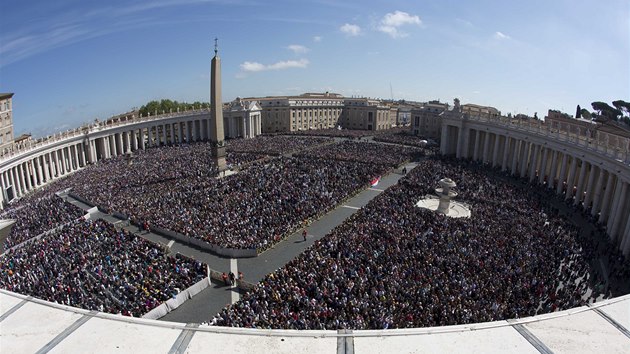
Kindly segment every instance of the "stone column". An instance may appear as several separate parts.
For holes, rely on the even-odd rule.
[[[123,133],[121,132],[115,134],[116,138],[116,146],[117,156],[122,155],[124,155],[124,149],[123,136],[122,138]]]
[[[139,131],[139,142],[140,148],[141,150],[145,150],[145,138],[144,129],[146,128],[141,127]]]
[[[448,126],[444,126],[441,132],[440,151],[441,155],[446,155],[449,150],[449,143],[447,134]],[[250,120],[252,119],[248,119],[248,121]]]
[[[135,129],[131,131],[131,135],[132,149],[133,151],[137,151],[138,149],[138,129]]]
[[[583,160],[582,159],[582,164],[579,173],[579,177],[577,183],[576,196],[574,204],[578,205],[581,200],[583,199],[584,195],[585,182],[587,167],[587,162]]]
[[[502,163],[502,170],[505,171],[508,169],[508,160],[510,156],[510,144],[512,139],[510,137],[506,136],[505,135],[504,140],[503,156]]]
[[[20,195],[19,188],[17,181],[16,171],[14,167],[8,170],[9,174],[9,178],[12,186],[13,186],[14,197]]]
[[[565,195],[565,199],[569,199],[573,197],[574,193],[575,179],[576,173],[577,175],[578,163],[578,159],[574,157],[573,157],[570,165],[568,178],[567,179],[567,191]]]
[[[75,165],[74,171],[75,170],[79,169],[80,165],[79,152],[79,144],[75,144],[73,147],[74,151]]]
[[[547,175],[547,169],[549,148],[545,147],[544,147],[542,152],[542,156],[541,167],[539,172],[538,181],[539,179],[539,184],[543,184],[545,180],[545,176]]]
[[[30,191],[32,189],[31,180],[31,170],[27,161],[26,163],[21,164],[21,169],[23,173],[23,180],[25,181],[26,191]]]
[[[36,182],[38,186],[42,185],[44,183],[44,179],[43,172],[40,159],[41,159],[41,156],[39,156],[35,158],[34,161],[36,168],[37,177],[36,178]]]
[[[118,152],[116,148],[116,141],[115,143],[116,138],[115,136],[111,136],[111,135],[107,138],[109,138],[110,154],[110,157],[113,157],[118,156]]]
[[[568,158],[568,155],[565,153],[563,153],[561,166],[560,173],[558,176],[558,182],[556,190],[557,195],[562,193],[563,186],[563,182],[565,182]]]
[[[57,171],[57,176],[61,176],[65,175],[65,163],[63,153],[63,147],[62,149],[56,150],[55,153],[56,157],[55,164]]]
[[[536,177],[536,172],[538,163],[540,147],[537,145],[533,143],[531,143],[532,150],[531,151],[531,161],[529,169],[529,182],[533,181]]]
[[[8,197],[6,192],[8,185],[8,184],[6,181],[6,171],[0,174],[0,182],[2,186],[2,208],[4,208],[4,207],[8,201]]]
[[[559,151],[551,150],[551,168],[549,171],[549,177],[546,179],[550,180],[549,185],[548,184],[549,189],[553,189],[556,178],[558,178],[558,158],[560,157],[560,153]]]
[[[628,199],[627,195],[628,189],[628,183],[622,182],[621,194],[619,193],[617,205],[614,210],[614,217],[612,220],[612,226],[609,234],[612,240],[616,243],[619,238],[620,229],[628,211],[628,207],[627,209],[626,206]]]
[[[131,131],[127,131],[123,133],[125,134],[126,149],[125,153],[129,153],[132,151],[131,142]]]
[[[520,167],[519,175],[521,178],[525,178],[526,176],[529,159],[529,153],[531,145],[532,144],[526,141],[522,141],[521,156],[519,163]]]
[[[96,141],[94,140],[88,140],[89,148],[88,159],[89,163],[94,163],[96,162],[98,158],[97,156]]]
[[[478,130],[476,130],[475,140],[473,154],[473,159],[474,161],[478,161],[479,157],[480,141],[480,131]]]
[[[189,131],[190,133],[189,140],[192,142],[196,141],[196,126],[194,118],[193,120],[188,121],[189,125]]]
[[[489,153],[490,137],[488,131],[487,131],[483,133],[484,139],[483,149],[482,156],[482,163],[487,164],[489,160]]]
[[[609,209],[608,213],[608,217],[606,221],[607,232],[609,236],[613,239],[613,233],[612,235],[614,223],[619,211],[619,206],[622,196],[624,190],[623,186],[625,185],[621,179],[617,177],[617,181],[616,181],[612,203]]]
[[[46,158],[47,153],[46,155],[42,155],[42,166],[44,169],[44,177],[46,178],[46,182],[50,181],[50,175],[51,177],[50,168],[50,160]],[[48,158],[50,158],[50,155],[48,155]]]
[[[21,193],[22,195],[26,194],[27,191],[26,184],[24,176],[23,165],[21,164],[17,166],[19,181]]]
[[[519,139],[515,138],[513,138],[512,158],[511,171],[511,175],[514,176],[516,175],[518,162],[519,158],[520,148],[523,142]]]
[[[494,134],[494,144],[492,154],[492,167],[496,167],[499,163],[498,158],[499,160],[499,154],[500,146],[499,148],[500,142],[500,137],[498,134]]]
[[[591,164],[588,181],[586,184],[586,194],[584,200],[584,207],[585,209],[589,208],[591,203],[593,200],[593,196],[595,191],[596,185],[595,183],[598,176],[598,174],[601,179],[601,173],[599,173],[599,169],[596,165]],[[600,185],[598,178],[597,180],[597,185]]]
[[[53,179],[57,178],[61,176],[61,172],[59,168],[59,155],[58,155],[56,150],[50,153],[51,160],[53,173]]]
[[[152,147],[154,143],[153,140],[153,131],[152,131],[154,127],[150,125],[147,128],[147,136],[148,138],[147,143],[148,147]]]
[[[459,159],[460,159],[462,155],[463,141],[463,128],[458,127],[458,134],[456,150],[456,158]]]
[[[614,174],[609,172],[606,187],[601,204],[601,208],[599,222],[602,223],[607,222],[608,218],[612,205],[613,190],[614,192],[613,180],[617,178]]]

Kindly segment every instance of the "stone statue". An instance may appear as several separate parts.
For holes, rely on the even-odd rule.
[[[458,98],[455,98],[454,101],[454,108],[453,110],[457,112],[461,112],[460,101]]]

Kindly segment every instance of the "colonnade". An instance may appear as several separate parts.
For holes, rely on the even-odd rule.
[[[471,159],[502,170],[540,185],[562,195],[574,205],[584,207],[605,229],[610,238],[622,251],[626,255],[630,254],[630,166],[622,161],[603,154],[595,148],[590,148],[524,131],[519,131],[486,123],[450,119],[445,119],[442,126],[441,154],[454,155],[458,158]]]
[[[10,156],[0,161],[0,184],[2,188],[0,202],[0,208],[4,207],[10,200],[24,196],[34,190],[56,179],[67,175],[97,161],[131,153],[137,150],[162,145],[209,140],[210,134],[210,118],[208,113],[188,114],[183,112],[182,116],[169,115],[161,120],[159,116],[154,120],[138,122],[130,121],[126,124],[102,130],[87,131],[84,135],[73,136],[63,140],[58,140],[16,156]],[[252,126],[252,134],[257,133]]]
[[[224,136],[227,138],[236,138],[240,137],[245,138],[252,138],[261,134],[261,116],[259,112],[258,114],[249,114],[228,116],[224,116]]]

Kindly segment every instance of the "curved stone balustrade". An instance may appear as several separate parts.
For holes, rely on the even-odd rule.
[[[208,352],[208,348],[229,346],[234,352],[302,353],[402,353],[423,351],[430,352],[477,352],[490,353],[523,352],[533,353],[566,352],[570,353],[585,352],[624,353],[630,345],[630,315],[627,310],[630,306],[630,295],[604,301],[588,306],[537,316],[519,319],[473,324],[438,327],[380,330],[276,330],[218,327],[125,317],[74,308],[0,290],[0,319],[3,328],[0,336],[4,351],[14,353],[58,351],[63,352],[88,352],[179,353]]]

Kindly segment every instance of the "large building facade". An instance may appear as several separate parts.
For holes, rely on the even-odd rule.
[[[262,133],[268,133],[289,132],[302,130],[335,128],[339,123],[343,107],[343,98],[341,95],[332,93],[306,93],[298,96],[282,96],[255,98],[249,98],[245,100],[258,102],[262,110],[261,114],[262,118]]]
[[[417,108],[411,110],[411,128],[414,135],[420,136],[426,138],[439,139],[441,135],[442,123],[441,115],[448,110],[449,106],[447,103],[442,103],[436,100],[434,101],[430,101]]]
[[[11,148],[14,138],[13,124],[12,107],[12,101],[13,93],[0,93],[0,154],[3,154],[11,150]]]
[[[397,109],[389,105],[384,104],[381,100],[365,98],[348,98],[344,100],[344,106],[340,122],[341,128],[356,130],[367,130],[374,131],[390,129],[396,124]]]
[[[397,109],[376,99],[362,98],[346,98],[339,94],[325,92],[327,93],[307,93],[297,96],[280,96],[244,99],[250,101],[257,101],[261,107],[262,133],[275,133],[290,132],[319,129],[330,129],[340,127],[345,129],[370,130],[380,130],[392,128],[396,123]]]

